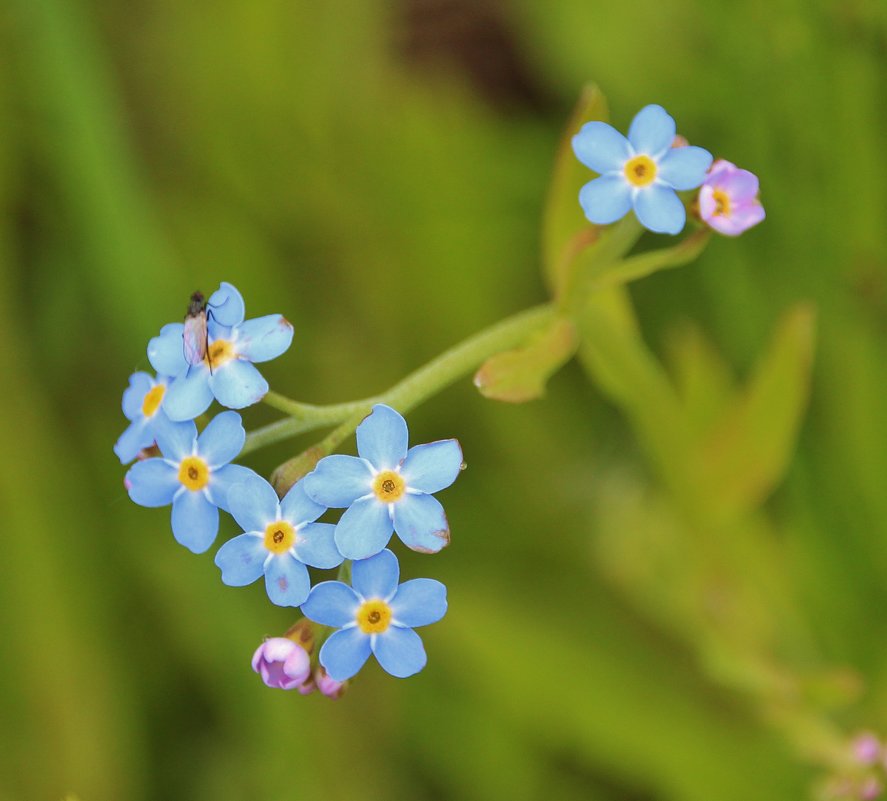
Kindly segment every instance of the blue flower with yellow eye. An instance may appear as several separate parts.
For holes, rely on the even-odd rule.
[[[408,548],[434,554],[450,542],[449,527],[443,508],[432,494],[449,486],[454,482],[462,467],[462,450],[454,438],[408,448],[408,430],[404,418],[389,406],[378,403],[356,429],[358,457],[336,454],[321,459],[313,472],[304,478],[306,494],[314,501],[329,508],[347,508],[336,527],[335,540],[337,547],[346,559],[364,559],[380,552],[388,543],[394,530]]]
[[[399,585],[399,568],[397,557],[387,548],[372,557],[352,564],[352,587],[340,581],[324,582],[314,586],[301,610],[310,620],[338,629],[324,642],[319,655],[320,664],[335,681],[345,681],[358,673],[372,652],[384,670],[395,677],[404,678],[419,672],[425,665],[427,660],[422,640],[412,629],[439,621],[447,611],[446,587],[433,579],[414,579]]]
[[[230,463],[239,453],[245,441],[245,433],[239,414],[229,411],[215,416],[198,437],[195,423],[191,421],[178,423],[168,422],[156,430],[156,441],[163,457],[139,461],[131,467],[125,478],[125,485],[133,502],[146,507],[172,506],[171,524],[175,539],[194,553],[201,553],[207,550],[216,538],[219,525],[219,508],[228,511],[228,491],[234,484],[243,482],[255,474],[246,467]]]
[[[148,348],[148,360],[158,372],[174,378],[163,400],[163,409],[172,421],[191,420],[204,412],[215,398],[222,406],[238,410],[258,402],[268,391],[269,385],[254,364],[271,360],[284,353],[292,342],[293,326],[281,315],[275,314],[244,321],[245,307],[242,296],[234,286],[224,281],[207,301],[205,355],[202,362],[190,364],[185,355],[185,326],[182,322],[165,325],[158,336],[151,339]]]
[[[337,567],[343,560],[334,543],[334,525],[314,522],[327,509],[308,498],[304,491],[304,481],[297,482],[281,501],[268,481],[256,475],[228,489],[228,510],[245,532],[224,544],[216,554],[215,563],[222,571],[222,581],[229,586],[244,586],[252,583],[264,574],[267,594],[273,603],[280,606],[300,606],[309,594],[310,580],[306,565],[323,569]]]
[[[160,407],[168,385],[168,379],[164,376],[159,375],[155,378],[144,372],[136,372],[130,377],[129,386],[124,392],[122,402],[123,411],[130,424],[114,445],[114,452],[123,464],[133,461],[142,449],[147,448],[154,444],[156,437],[155,433],[158,426],[168,423],[168,419]]]
[[[610,125],[599,121],[587,122],[572,139],[573,150],[580,162],[600,175],[580,189],[579,202],[587,218],[595,224],[604,225],[617,221],[633,209],[642,226],[653,232],[676,234],[683,229],[686,219],[686,210],[676,191],[690,190],[700,186],[712,161],[712,155],[702,148],[693,146],[674,147],[676,128],[673,118],[659,105],[647,105],[632,120],[627,138]]]

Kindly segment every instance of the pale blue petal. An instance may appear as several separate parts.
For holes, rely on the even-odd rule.
[[[586,217],[592,222],[599,225],[606,225],[621,219],[631,209],[631,190],[623,175],[621,173],[604,175],[584,185],[579,192],[579,202]]]
[[[244,320],[245,312],[245,305],[241,294],[234,286],[226,282],[221,282],[220,287],[208,298],[207,309],[211,318],[223,326],[228,327],[236,326]]]
[[[711,164],[713,157],[708,151],[700,147],[692,146],[687,146],[672,149],[661,159],[658,166],[659,170],[657,177],[677,190],[689,190],[700,186],[705,179],[707,171]]]
[[[209,378],[209,385],[212,393],[221,405],[235,409],[241,409],[258,402],[269,391],[269,385],[256,368],[249,362],[237,359],[233,359],[216,368]]]
[[[212,502],[224,511],[229,512],[229,495],[233,486],[255,478],[262,480],[252,469],[236,464],[229,464],[212,471],[210,476],[209,491]]]
[[[654,104],[644,107],[634,118],[630,126],[628,136],[629,141],[636,152],[658,157],[670,148],[675,138],[676,126],[672,117],[659,105]]]
[[[335,536],[336,547],[346,559],[364,559],[378,553],[389,543],[393,527],[387,506],[374,497],[356,501],[341,517],[336,527]]]
[[[173,500],[175,494],[181,487],[177,477],[178,473],[177,469],[162,459],[152,458],[134,464],[127,473],[125,481],[130,497],[135,503],[147,507],[159,507],[169,505]]]
[[[315,502],[306,494],[304,478],[291,487],[280,503],[281,517],[296,526],[314,521],[329,508]]]
[[[264,533],[267,525],[280,519],[280,512],[277,494],[269,483],[259,475],[249,470],[249,475],[243,476],[240,481],[231,484],[227,494],[228,509],[240,527],[245,531],[256,531]]]
[[[344,681],[354,676],[365,663],[371,653],[370,638],[356,627],[335,631],[325,642],[320,651],[319,658],[322,665],[331,678],[337,681]]]
[[[401,470],[401,474],[409,488],[419,490],[425,493],[433,493],[450,486],[455,480],[461,469],[463,456],[461,448],[457,440],[449,439],[426,444],[415,446],[408,451]]]
[[[447,593],[445,585],[433,579],[421,578],[408,581],[398,587],[396,594],[390,603],[393,617],[400,624],[411,627],[423,626],[437,622],[444,616],[447,610]]]
[[[243,534],[224,543],[216,554],[214,562],[222,570],[222,582],[229,586],[245,586],[252,583],[264,574],[264,562],[268,555],[267,551],[264,547],[262,537],[252,534]]]
[[[408,443],[408,430],[404,418],[395,410],[385,404],[378,404],[373,407],[371,414],[364,419],[357,428],[356,435],[358,452],[361,457],[368,460],[377,470],[388,470],[396,468],[406,455]]]
[[[171,382],[163,398],[162,407],[170,419],[174,421],[192,420],[204,412],[211,404],[213,396],[208,383],[209,371],[204,365],[199,365],[190,369],[187,375],[181,375]]]
[[[172,509],[172,528],[175,539],[194,553],[203,553],[211,546],[217,536],[219,524],[219,509],[205,497],[202,491],[189,491],[185,490],[174,499]]]
[[[281,315],[276,314],[248,320],[237,327],[236,351],[250,362],[264,362],[278,357],[288,349],[293,337],[293,325]]]
[[[150,446],[154,441],[153,427],[149,425],[149,420],[142,418],[131,423],[118,439],[114,446],[114,452],[123,464],[127,464],[135,459],[141,449]]]
[[[447,520],[442,506],[433,496],[425,494],[407,494],[394,506],[394,528],[399,537],[410,549],[425,553],[436,553],[450,542],[450,534]]]
[[[309,523],[297,531],[297,543],[294,548],[296,557],[302,562],[312,567],[327,569],[339,566],[344,559],[336,547],[334,540],[335,525],[326,523]]]
[[[288,554],[273,556],[265,570],[265,578],[266,590],[269,598],[275,605],[287,607],[297,607],[303,604],[308,596],[310,588],[310,579],[306,566]]]
[[[129,385],[123,394],[122,401],[122,409],[125,416],[129,421],[143,416],[142,407],[145,397],[148,392],[153,386],[154,382],[150,376],[144,372],[137,372],[130,376]]]
[[[312,500],[328,508],[344,508],[350,506],[356,499],[372,492],[373,475],[369,464],[366,460],[352,456],[336,454],[320,459],[314,470],[303,479],[305,491]]]
[[[189,366],[184,356],[183,332],[184,328],[183,323],[171,323],[162,327],[159,336],[152,338],[149,342],[147,352],[149,362],[158,374],[174,377],[181,375]]]
[[[391,626],[383,633],[377,635],[372,646],[372,650],[382,668],[394,677],[405,678],[419,672],[426,665],[427,659],[421,638],[412,629]]]
[[[610,171],[620,170],[625,162],[631,155],[628,140],[620,133],[610,125],[599,121],[585,123],[572,140],[572,146],[575,154],[581,163],[600,174]]]
[[[370,558],[355,561],[352,566],[352,585],[354,589],[362,598],[367,599],[377,598],[386,600],[392,596],[397,589],[399,578],[399,565],[396,557],[390,550],[386,549]]]
[[[309,619],[322,625],[338,628],[355,622],[356,615],[361,602],[354,590],[343,582],[337,581],[328,581],[316,584],[311,591],[307,600],[302,606],[302,611]]]
[[[155,438],[163,456],[178,463],[187,456],[192,455],[195,440],[197,436],[197,429],[193,421],[173,422],[167,418],[159,417],[154,428]]]
[[[640,223],[649,230],[657,233],[676,234],[683,229],[686,219],[686,212],[683,204],[671,188],[658,184],[653,184],[639,191],[634,201],[634,209]]]
[[[213,468],[217,468],[233,460],[240,452],[244,444],[246,435],[240,415],[232,411],[226,411],[217,415],[212,419],[198,438],[198,454]]]

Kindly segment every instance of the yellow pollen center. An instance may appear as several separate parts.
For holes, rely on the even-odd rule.
[[[190,456],[182,460],[179,470],[178,477],[179,482],[191,491],[197,491],[203,489],[207,484],[209,480],[209,468],[203,459],[195,456]]]
[[[208,346],[205,358],[206,363],[213,369],[214,369],[237,357],[231,342],[227,340],[220,339],[214,341]]]
[[[362,632],[369,634],[373,634],[385,632],[388,628],[390,624],[392,615],[390,607],[384,601],[378,600],[370,600],[363,603],[358,610],[356,617],[357,623]]]
[[[161,403],[165,392],[165,385],[161,384],[157,384],[148,391],[143,399],[142,412],[145,417],[151,417],[155,414]]]
[[[389,470],[387,471],[381,471],[375,478],[373,484],[373,490],[377,498],[384,503],[391,503],[399,500],[404,494],[406,490],[406,485],[404,480],[398,473]]]
[[[712,192],[712,198],[716,204],[713,214],[716,216],[729,216],[731,212],[731,207],[730,198],[728,194],[722,190],[718,189],[714,189]]]
[[[292,547],[296,540],[296,533],[294,527],[288,522],[284,520],[280,520],[271,523],[266,526],[264,538],[264,545],[267,550],[275,554],[281,554],[285,553]]]
[[[648,185],[655,180],[657,173],[657,167],[655,162],[646,155],[638,155],[627,161],[624,167],[624,172],[627,179],[633,186],[640,187]]]

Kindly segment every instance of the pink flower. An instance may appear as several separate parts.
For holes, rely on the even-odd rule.
[[[699,198],[699,212],[702,220],[719,233],[730,236],[737,236],[765,219],[765,212],[758,198],[759,186],[758,178],[751,172],[738,168],[729,161],[718,159],[711,167],[700,189]]]
[[[303,647],[289,639],[281,637],[272,637],[264,641],[256,651],[252,659],[252,667],[260,675],[267,686],[286,690],[293,689],[304,683],[310,674],[310,657]]]
[[[322,667],[318,667],[314,676],[317,689],[324,695],[330,698],[337,699],[343,695],[347,687],[347,681],[337,681],[331,678]]]

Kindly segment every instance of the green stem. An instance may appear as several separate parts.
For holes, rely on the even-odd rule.
[[[241,453],[245,454],[295,435],[338,423],[353,423],[352,430],[376,403],[385,403],[403,412],[407,412],[426,399],[436,394],[463,376],[473,371],[490,356],[519,345],[553,318],[555,311],[553,305],[547,304],[521,312],[487,328],[446,351],[383,392],[367,398],[345,403],[319,406],[297,402],[275,393],[268,393],[265,399],[268,404],[287,413],[290,417],[251,432]],[[343,424],[342,439],[350,433]],[[340,429],[336,429],[330,436],[337,435]]]

